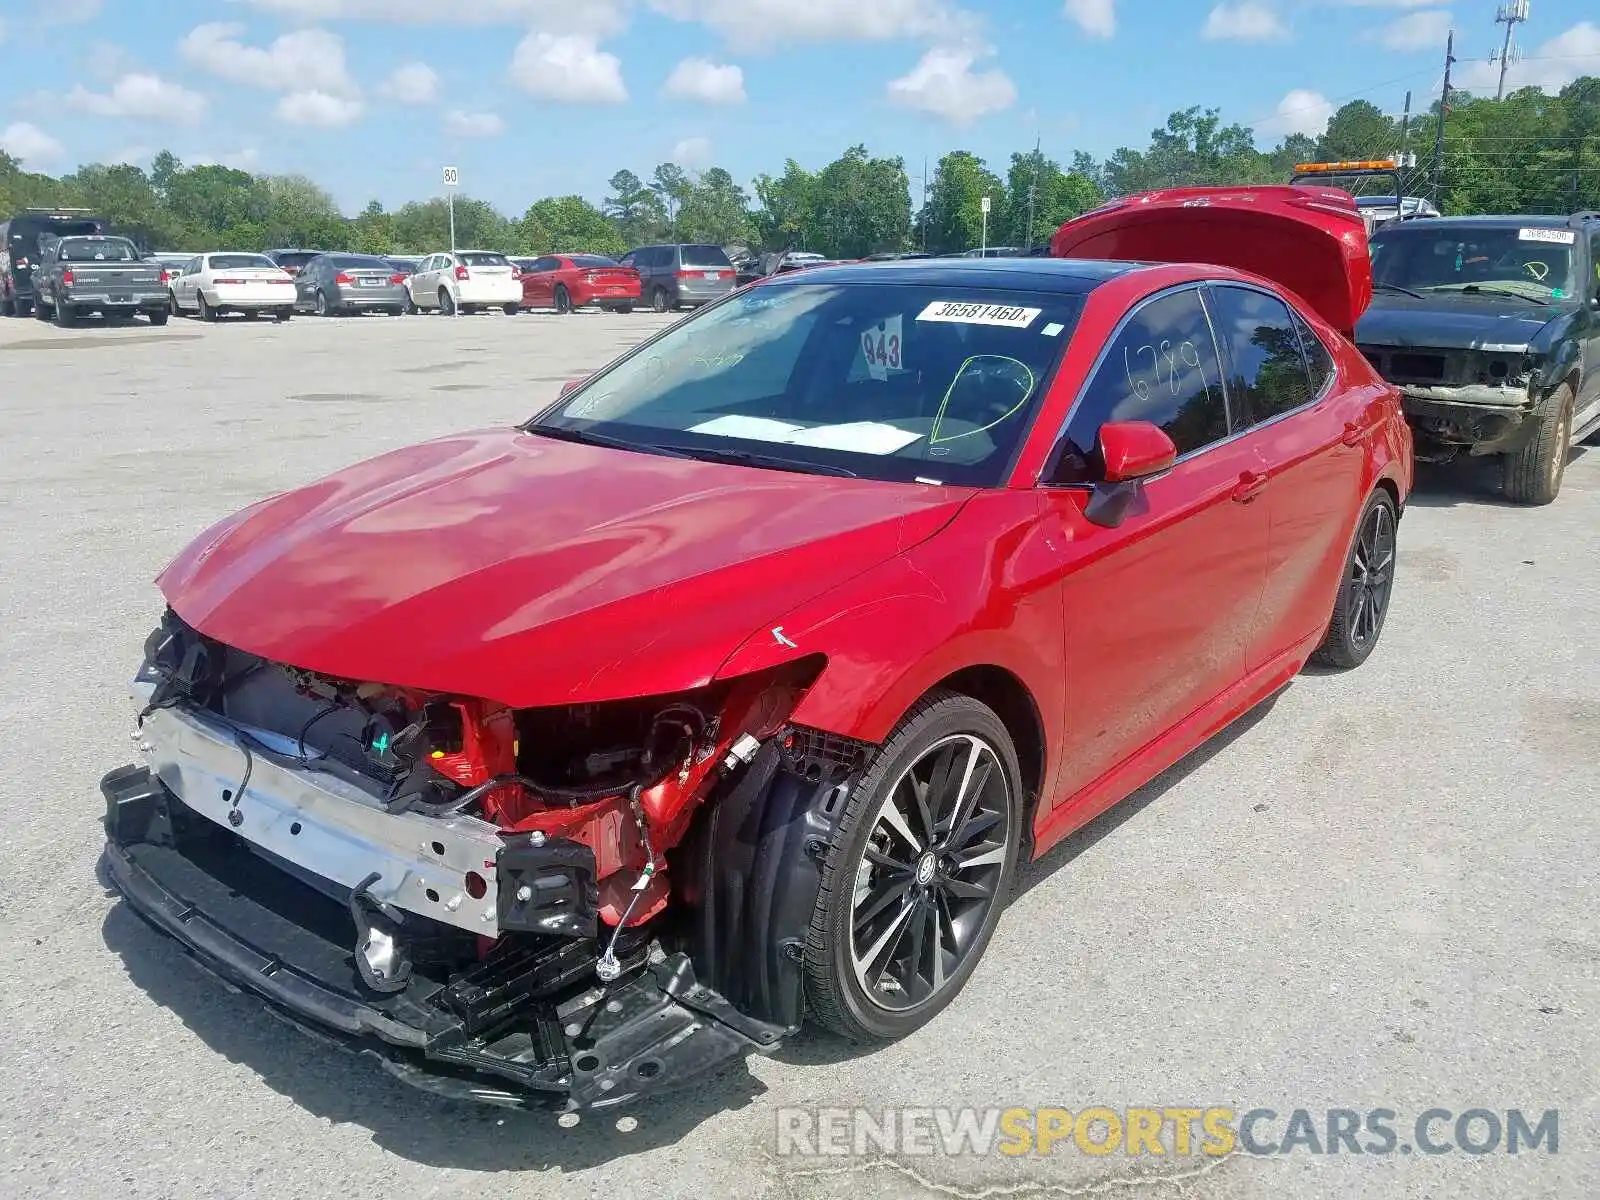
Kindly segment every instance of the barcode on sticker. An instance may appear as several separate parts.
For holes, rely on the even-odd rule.
[[[1040,315],[1042,309],[994,304],[948,301],[936,301],[929,304],[916,319],[920,321],[962,323],[1025,329]]]
[[[1576,243],[1576,233],[1571,230],[1540,228],[1520,228],[1518,234],[1519,240],[1526,241],[1571,245]]]

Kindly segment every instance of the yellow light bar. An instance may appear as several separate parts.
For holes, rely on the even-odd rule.
[[[1304,174],[1319,173],[1329,173],[1354,170],[1394,170],[1397,164],[1394,160],[1363,160],[1322,163],[1307,163],[1297,164],[1294,169],[1296,173]]]

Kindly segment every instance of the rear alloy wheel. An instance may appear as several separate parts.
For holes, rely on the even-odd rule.
[[[1529,419],[1537,424],[1534,435],[1522,449],[1506,456],[1504,470],[1504,491],[1508,499],[1519,504],[1538,506],[1552,503],[1559,493],[1570,448],[1574,393],[1570,384],[1563,384],[1548,395],[1535,408]]]
[[[1392,593],[1397,554],[1397,515],[1395,505],[1387,491],[1380,488],[1370,497],[1360,519],[1324,642],[1313,654],[1313,662],[1344,669],[1360,666],[1370,656],[1381,634]]]
[[[659,287],[653,290],[651,297],[651,305],[654,312],[661,313],[669,312],[670,306],[669,299],[665,290]]]
[[[408,288],[402,308],[403,315],[413,315],[417,314],[419,310],[412,295]]]
[[[454,315],[456,311],[456,305],[453,297],[447,289],[441,288],[438,293],[440,312],[445,315]]]
[[[555,290],[554,297],[554,305],[558,314],[570,314],[574,312],[574,307],[570,293],[564,285],[558,285]]]
[[[196,292],[197,305],[197,312],[200,320],[204,322],[216,322],[218,313],[208,303],[202,292]]]
[[[315,315],[322,317],[326,317],[330,315],[330,310],[325,293],[320,288],[315,291],[313,299],[313,308]]]
[[[930,1020],[952,1000],[970,976],[989,941],[1015,880],[1024,823],[1020,769],[1014,747],[1002,722],[990,708],[963,694],[938,693],[918,704],[871,760],[825,853],[822,882],[804,953],[808,1010],[818,1023],[855,1041],[904,1037]]]

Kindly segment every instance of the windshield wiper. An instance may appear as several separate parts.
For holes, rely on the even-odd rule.
[[[1425,299],[1422,293],[1396,284],[1385,282],[1374,283],[1375,290],[1382,290],[1400,293],[1414,298]]]
[[[1491,286],[1487,287],[1476,284],[1468,284],[1457,287],[1451,286],[1435,290],[1456,290],[1463,293],[1479,295],[1489,295],[1519,299],[1537,305],[1548,306],[1550,301],[1533,297],[1523,293]]]
[[[571,428],[536,425],[527,425],[522,427],[525,432],[569,442],[644,453],[648,453],[677,458],[690,458],[694,456],[676,447],[643,444],[588,431]]]
[[[834,465],[744,451],[713,448],[672,446],[665,448],[687,457],[736,465],[760,467],[795,472],[854,478],[858,477],[856,473],[846,468]]]

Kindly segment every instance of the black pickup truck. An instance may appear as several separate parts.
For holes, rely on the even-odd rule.
[[[96,311],[110,318],[129,318],[141,312],[155,325],[165,325],[171,305],[161,266],[145,261],[130,239],[112,236],[92,235],[61,237],[47,241],[33,277],[35,296],[34,316],[43,321],[53,318],[58,326],[71,327],[82,316]]]
[[[1571,446],[1600,429],[1600,211],[1569,216],[1436,217],[1387,225],[1371,235],[1375,297],[1356,329],[1356,344],[1379,372],[1400,390],[1420,460],[1447,461],[1461,455],[1503,457],[1505,495],[1516,503],[1549,504],[1558,494]]]

